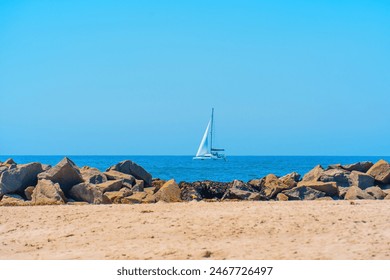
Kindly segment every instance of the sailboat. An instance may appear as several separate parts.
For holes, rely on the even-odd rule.
[[[207,126],[204,134],[195,157],[192,158],[195,160],[226,160],[226,158],[224,154],[219,152],[224,152],[224,149],[218,149],[213,147],[213,139],[214,117],[214,108],[212,108],[211,118],[210,119]]]

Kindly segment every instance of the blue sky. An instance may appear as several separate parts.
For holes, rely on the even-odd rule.
[[[216,143],[227,149],[227,155],[390,155],[390,1],[95,1],[4,1],[0,2],[0,154],[64,154],[191,155],[195,153],[209,118],[211,107],[215,107]]]

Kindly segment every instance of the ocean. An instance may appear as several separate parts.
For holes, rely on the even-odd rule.
[[[167,180],[173,178],[178,182],[185,181],[191,182],[201,180],[210,180],[224,182],[228,182],[236,179],[246,181],[256,178],[260,178],[272,173],[278,176],[282,176],[293,171],[303,175],[315,166],[319,164],[325,167],[331,164],[341,163],[342,164],[348,164],[360,161],[370,161],[375,162],[381,158],[390,161],[390,157],[364,156],[232,156],[228,157],[226,161],[219,160],[215,161],[210,161],[192,160],[192,156],[67,156],[71,159],[80,167],[85,166],[95,167],[103,171],[110,166],[124,160],[129,159],[144,167],[153,177]],[[57,164],[64,156],[5,156],[0,156],[0,161],[4,161],[11,157],[18,163],[39,162],[52,165]]]

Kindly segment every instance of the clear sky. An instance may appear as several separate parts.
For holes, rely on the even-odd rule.
[[[230,155],[390,155],[390,1],[226,1],[11,1],[0,0],[0,154],[160,155],[193,155],[197,149],[210,115],[211,107],[215,107],[216,141]]]

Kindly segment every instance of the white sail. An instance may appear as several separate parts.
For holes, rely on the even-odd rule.
[[[207,126],[206,130],[204,134],[197,152],[196,157],[203,156],[210,153],[209,140],[210,130],[211,124],[211,120],[210,120]]]

